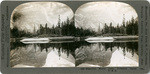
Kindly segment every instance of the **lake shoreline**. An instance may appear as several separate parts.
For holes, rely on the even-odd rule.
[[[89,37],[78,37],[68,36],[64,36],[62,37],[38,37],[41,38],[48,38],[52,41],[85,41],[86,38],[91,38]],[[139,36],[97,36],[100,37],[112,37],[116,40],[138,40]],[[17,41],[21,42],[19,41],[26,38],[25,37],[23,38],[10,38],[10,42],[19,42]],[[39,38],[37,37],[32,37],[35,38]]]

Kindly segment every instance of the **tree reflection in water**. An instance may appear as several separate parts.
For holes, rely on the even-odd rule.
[[[110,60],[114,51],[119,50],[121,50],[123,53],[125,57],[126,55],[126,53],[132,53],[132,57],[134,57],[134,54],[137,54],[138,56],[138,42],[120,42],[102,43],[89,43],[84,41],[81,41],[77,42],[71,42],[55,43],[37,44],[24,44],[19,42],[13,43],[11,43],[10,62],[11,67],[12,67],[19,64],[27,65],[37,67],[42,67],[46,62],[47,55],[52,51],[57,51],[59,57],[62,57],[62,53],[68,55],[65,57],[74,56],[71,58],[75,59],[75,66],[82,66],[82,64],[87,63],[85,64],[90,64],[104,67],[110,64]],[[51,57],[53,57],[52,55]]]

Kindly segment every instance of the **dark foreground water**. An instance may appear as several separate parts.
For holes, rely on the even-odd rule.
[[[105,43],[90,43],[85,41],[73,42],[75,41],[72,41],[68,42],[57,42],[38,44],[39,43],[33,44],[26,44],[19,42],[14,42],[9,44],[11,44],[10,57],[10,63],[11,67],[137,67],[139,63],[138,58],[138,42],[126,41],[113,42]]]

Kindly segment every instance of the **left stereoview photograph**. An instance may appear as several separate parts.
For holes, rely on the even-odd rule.
[[[14,9],[11,16],[10,31],[11,32],[10,35],[11,35],[10,40],[10,47],[11,45],[10,52],[10,66],[13,67],[60,67],[75,66],[74,63],[75,62],[73,58],[72,60],[73,55],[71,56],[69,56],[73,49],[69,51],[69,47],[72,47],[68,44],[74,40],[74,38],[68,35],[70,34],[66,33],[67,29],[70,29],[67,27],[72,27],[70,26],[73,22],[73,18],[74,14],[71,8],[69,7],[65,4],[58,2],[28,2],[30,3],[25,3],[18,6]]]
[[[59,2],[32,2],[24,3],[16,7],[13,11],[11,15],[10,24],[10,66],[14,68],[29,67],[68,67],[139,67],[138,44],[138,16],[134,8],[128,4],[121,2],[114,2],[108,1],[110,2],[101,1],[103,2],[91,2],[85,3],[79,6],[75,12],[67,5],[63,3]]]

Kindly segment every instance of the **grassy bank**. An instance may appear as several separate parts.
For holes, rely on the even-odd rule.
[[[112,37],[116,40],[138,40],[138,36],[114,36]]]

